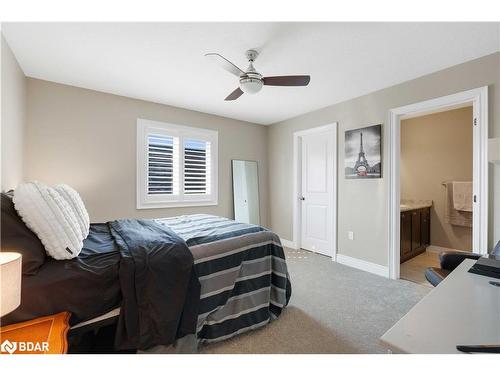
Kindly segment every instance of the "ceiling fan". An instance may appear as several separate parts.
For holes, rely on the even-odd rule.
[[[260,91],[264,85],[273,86],[307,86],[310,81],[310,75],[278,76],[264,77],[259,73],[256,70],[253,65],[254,62],[258,56],[258,52],[254,50],[246,50],[246,56],[249,62],[249,65],[246,71],[244,71],[218,53],[207,53],[206,56],[214,60],[223,68],[238,77],[240,86],[231,93],[224,99],[227,101],[237,100],[243,93],[254,94]]]

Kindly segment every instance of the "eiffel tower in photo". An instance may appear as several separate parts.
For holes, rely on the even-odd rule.
[[[360,150],[358,154],[358,158],[355,164],[354,169],[358,175],[366,175],[370,167],[366,159],[364,150],[363,145],[363,134],[361,131],[360,136]]]

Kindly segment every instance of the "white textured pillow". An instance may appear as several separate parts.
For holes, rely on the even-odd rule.
[[[88,236],[89,232],[90,225],[90,221],[88,213],[86,209],[83,201],[77,191],[65,184],[61,184],[54,187],[59,194],[66,200],[72,209],[78,221],[81,231],[84,240]]]
[[[83,235],[77,218],[68,202],[63,198],[59,192],[55,189],[38,182],[22,183],[15,189],[13,200],[16,209],[23,220],[30,229],[39,237],[49,256],[59,260],[75,258],[79,254],[83,246]]]

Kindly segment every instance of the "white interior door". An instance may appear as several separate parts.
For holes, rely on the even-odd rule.
[[[329,256],[333,256],[333,234],[335,229],[333,223],[334,183],[334,162],[335,150],[333,129],[324,132],[309,134],[302,136],[301,171],[301,207],[301,248],[320,253]]]

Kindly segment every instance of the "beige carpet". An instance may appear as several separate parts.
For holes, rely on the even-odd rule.
[[[258,330],[246,333],[224,342],[202,346],[199,352],[209,354],[296,353],[385,353],[386,349],[379,344],[379,337],[397,321],[431,289],[405,280],[391,280],[355,269],[333,262],[329,258],[302,250],[286,250],[286,254],[292,285],[292,296],[288,307],[284,310],[279,319]]]

